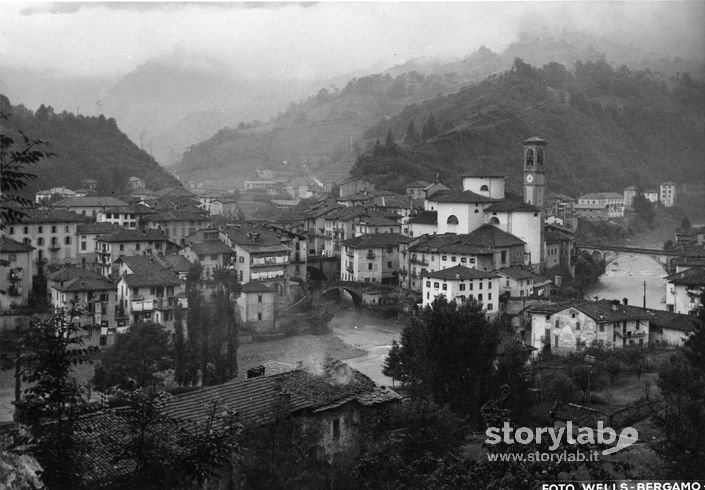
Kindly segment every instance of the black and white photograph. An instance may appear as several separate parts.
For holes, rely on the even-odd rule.
[[[345,1],[220,2],[0,2],[0,490],[705,490],[705,1]]]

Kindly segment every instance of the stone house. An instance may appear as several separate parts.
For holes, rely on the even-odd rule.
[[[495,316],[499,310],[498,304],[499,296],[499,277],[496,273],[481,271],[460,265],[456,266],[422,275],[423,289],[422,288],[423,306],[429,306],[438,296],[443,295],[450,301],[455,301],[459,303],[474,300],[481,304],[483,309],[487,311],[488,316]]]
[[[272,332],[276,330],[276,319],[277,301],[276,290],[258,282],[251,282],[243,285],[241,289],[241,293],[236,300],[241,320],[246,329],[259,333],[264,332]]]

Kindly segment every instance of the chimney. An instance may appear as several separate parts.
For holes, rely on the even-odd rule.
[[[265,367],[261,365],[259,365],[259,366],[251,368],[252,369],[247,370],[247,379],[263,376],[265,373]]]
[[[622,300],[624,305],[628,305],[628,298],[624,297],[626,298],[622,298],[624,299]]]

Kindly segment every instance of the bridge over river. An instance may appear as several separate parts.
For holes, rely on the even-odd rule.
[[[586,252],[590,253],[599,260],[604,260],[607,265],[613,261],[621,254],[631,254],[648,256],[655,260],[668,274],[675,272],[675,263],[678,258],[705,258],[703,255],[682,254],[677,252],[637,247],[630,247],[614,245],[601,245],[582,243],[576,243],[576,249],[577,253]]]

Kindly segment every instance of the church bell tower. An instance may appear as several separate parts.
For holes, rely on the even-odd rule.
[[[548,143],[544,140],[537,137],[532,137],[522,142],[524,165],[523,163],[524,174],[524,202],[542,209],[545,202],[545,148]]]

